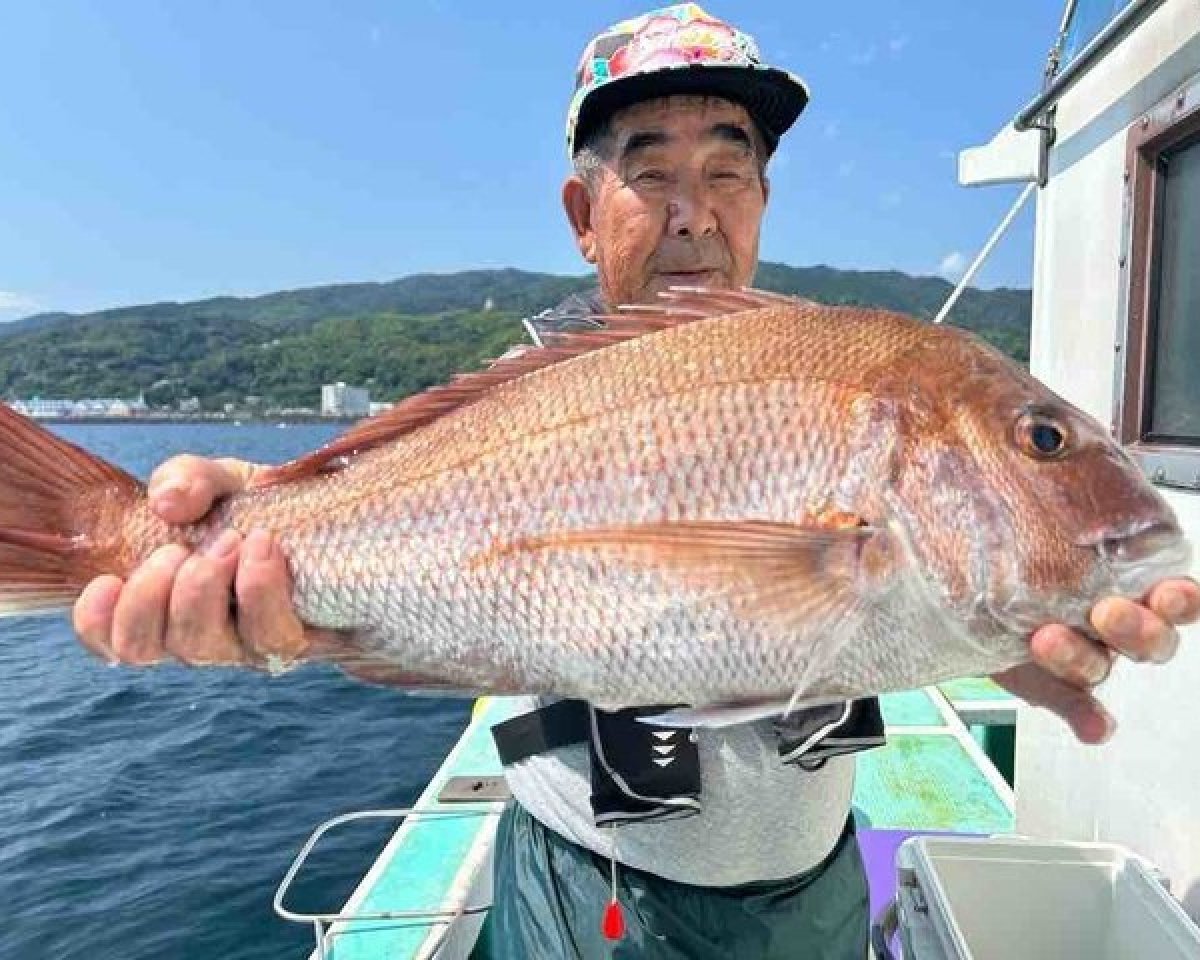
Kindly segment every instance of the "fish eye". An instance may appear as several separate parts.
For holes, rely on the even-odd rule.
[[[1055,459],[1063,454],[1067,447],[1067,437],[1065,428],[1046,413],[1032,412],[1023,414],[1017,421],[1017,437],[1019,445],[1024,452],[1037,459],[1044,460]]]
[[[1066,442],[1062,433],[1058,428],[1048,424],[1040,424],[1033,427],[1031,434],[1032,443],[1042,454],[1051,455],[1058,453]]]

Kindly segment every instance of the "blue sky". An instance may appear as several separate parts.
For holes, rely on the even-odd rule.
[[[559,209],[559,184],[567,170],[562,130],[573,70],[585,40],[601,27],[649,7],[638,3],[479,3],[463,0],[184,2],[48,0],[0,7],[0,321],[43,310],[78,310],[401,276],[407,273],[508,265],[562,273],[584,272]],[[1004,2],[758,0],[704,4],[757,36],[766,58],[805,77],[813,101],[772,165],[773,191],[761,256],[791,264],[952,274],[976,252],[1017,194],[1016,186],[964,189],[955,182],[957,150],[988,140],[1035,92],[1062,8],[1056,0]],[[1029,285],[1033,215],[1025,212],[979,278],[980,286]]]

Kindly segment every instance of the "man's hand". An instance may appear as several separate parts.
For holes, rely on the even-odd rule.
[[[1175,653],[1180,639],[1175,627],[1200,620],[1200,584],[1190,578],[1164,580],[1151,589],[1140,603],[1117,597],[1106,598],[1093,607],[1089,619],[1098,636],[1099,642],[1061,625],[1049,625],[1036,631],[1030,640],[1034,661],[995,675],[993,679],[1008,691],[1032,704],[1048,708],[1065,720],[1082,743],[1094,744],[1106,742],[1116,729],[1116,722],[1091,693],[1108,676],[1118,655],[1140,662],[1166,663]]]
[[[124,581],[114,576],[99,576],[86,587],[72,610],[75,630],[86,647],[106,660],[134,665],[154,664],[170,657],[191,665],[235,664],[262,665],[273,655],[287,662],[303,656],[315,634],[308,634],[292,609],[290,579],[283,554],[267,533],[253,530],[244,540],[236,531],[228,530],[205,551],[193,552],[174,544],[157,550]],[[205,514],[217,498],[242,490],[252,479],[257,468],[248,462],[181,456],[167,461],[153,473],[147,490],[151,508],[166,521],[179,524],[194,522]],[[236,624],[230,612],[233,596],[238,604]]]

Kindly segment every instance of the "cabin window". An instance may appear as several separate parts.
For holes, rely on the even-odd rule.
[[[1130,211],[1127,265],[1129,294],[1125,342],[1125,383],[1117,426],[1120,438],[1140,458],[1152,478],[1167,485],[1200,489],[1200,215],[1200,102],[1200,82],[1173,96],[1138,121],[1131,130],[1127,154]]]
[[[1158,230],[1152,287],[1155,293],[1150,319],[1154,356],[1150,366],[1147,440],[1196,444],[1200,437],[1200,329],[1200,137],[1160,155],[1157,162],[1161,193]]]

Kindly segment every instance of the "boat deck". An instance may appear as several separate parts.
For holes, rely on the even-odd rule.
[[[859,755],[853,805],[870,884],[873,916],[894,893],[893,855],[898,844],[912,833],[935,832],[991,834],[1012,832],[1014,821],[1014,792],[985,749],[1003,749],[1015,723],[1015,703],[989,680],[969,680],[881,697],[889,745]],[[343,913],[357,914],[387,911],[453,911],[490,900],[490,847],[502,801],[444,801],[438,798],[451,778],[468,777],[467,788],[502,774],[489,731],[491,725],[511,715],[511,701],[494,698],[479,702],[470,724],[415,806],[419,809],[454,814],[434,817],[413,814],[400,826],[347,903]],[[418,960],[430,957],[444,939],[442,957],[465,957],[482,921],[481,914],[450,923],[444,919],[362,920],[336,925],[327,937],[326,960]]]

